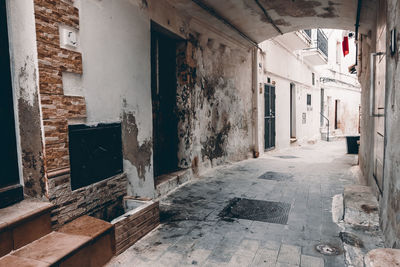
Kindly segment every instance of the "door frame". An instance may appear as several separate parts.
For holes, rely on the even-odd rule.
[[[296,138],[296,86],[294,83],[290,83],[290,125],[290,139],[295,138]]]
[[[264,151],[267,151],[275,149],[276,145],[276,87],[274,84],[266,83],[264,85]],[[267,91],[268,89],[268,94],[271,96],[271,92],[270,94],[272,87],[273,89],[273,96],[274,97],[269,97],[269,104],[270,110],[268,115],[266,114],[267,112],[266,100],[267,96]],[[269,135],[268,134],[269,139],[268,146],[267,145],[267,127],[268,127],[268,129]],[[273,122],[274,123],[269,123],[268,126],[267,126],[266,120],[272,120]]]
[[[2,82],[6,91],[3,91],[1,97],[4,97],[9,104],[4,107],[6,108],[5,112],[10,118],[2,120],[2,122],[9,125],[4,127],[9,127],[8,138],[5,131],[0,135],[4,140],[9,139],[10,143],[6,156],[11,157],[10,161],[14,163],[14,166],[10,166],[10,169],[13,168],[10,172],[11,177],[10,181],[5,182],[0,189],[0,208],[8,206],[22,200],[23,198],[23,187],[21,184],[20,167],[20,163],[18,159],[18,155],[19,153],[18,148],[16,120],[15,116],[14,99],[15,98],[12,83],[12,75],[10,53],[10,38],[8,30],[7,1],[5,0],[0,0],[0,37],[6,37],[0,40],[0,48],[2,56],[0,62],[0,70],[2,73]]]

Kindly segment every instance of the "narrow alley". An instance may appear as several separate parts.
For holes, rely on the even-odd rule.
[[[0,124],[2,128],[0,140],[0,266],[70,266],[77,267],[122,266],[311,266],[379,267],[400,266],[400,93],[400,11],[400,0],[27,0],[0,0]]]
[[[211,170],[201,177],[192,181],[161,200],[160,207],[161,225],[148,235],[110,262],[108,266],[273,266],[324,266],[345,266],[338,226],[333,222],[331,209],[333,196],[343,192],[344,186],[356,183],[352,170],[357,163],[357,156],[346,154],[345,141],[319,142],[314,145],[296,146],[285,150],[270,152],[257,159],[252,159],[224,166]],[[234,208],[230,210],[232,219],[226,214],[222,215],[224,209],[234,198],[278,202],[278,207],[264,207],[256,205],[239,207],[241,215],[248,215],[250,219],[236,219]],[[336,256],[323,256],[314,248],[321,243],[334,245],[340,250]],[[267,210],[278,219],[273,223],[259,221],[269,218],[257,218],[257,215],[265,214]],[[280,212],[288,212],[287,218]]]

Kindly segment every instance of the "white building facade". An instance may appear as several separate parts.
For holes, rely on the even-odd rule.
[[[276,148],[280,149],[288,147],[293,143],[297,144],[312,143],[322,139],[327,141],[328,131],[331,139],[348,135],[359,135],[360,96],[361,92],[356,75],[349,73],[349,67],[355,63],[355,47],[353,38],[349,38],[349,54],[344,57],[342,49],[343,37],[348,35],[349,31],[314,29],[289,33],[261,43],[260,47],[264,52],[259,61],[259,78],[258,117],[259,129],[258,136],[260,151]]]

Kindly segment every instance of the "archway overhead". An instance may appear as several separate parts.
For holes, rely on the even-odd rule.
[[[247,39],[238,32],[242,33],[252,41],[258,43],[281,34],[303,29],[318,28],[331,28],[355,31],[358,6],[360,6],[360,13],[359,32],[366,33],[370,30],[375,20],[376,0],[262,0],[226,0],[222,1],[208,0],[167,0],[177,9],[195,19],[202,21],[206,21],[219,30],[236,39]]]

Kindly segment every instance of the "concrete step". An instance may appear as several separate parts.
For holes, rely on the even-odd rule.
[[[57,231],[48,234],[7,255],[0,259],[0,266],[30,266],[31,262],[36,264],[32,266],[102,266],[108,262],[114,254],[115,250],[114,228],[110,223],[88,216],[83,216],[63,226]],[[29,260],[28,264],[25,260]]]
[[[162,197],[166,195],[183,184],[187,182],[192,178],[193,174],[191,169],[183,169],[185,170],[181,170],[171,173],[162,175],[156,178],[156,190],[157,198]]]
[[[344,221],[349,224],[366,230],[375,231],[379,229],[379,207],[378,202],[376,198],[373,194],[371,188],[367,186],[354,185],[345,187],[343,196],[344,202]]]
[[[9,253],[10,251],[18,249],[33,241],[46,235],[52,231],[50,215],[53,205],[48,202],[43,202],[31,199],[27,199],[5,208],[0,209],[0,257],[1,257]]]

